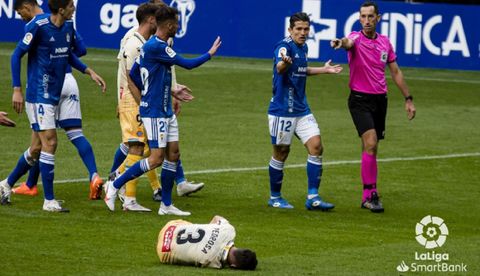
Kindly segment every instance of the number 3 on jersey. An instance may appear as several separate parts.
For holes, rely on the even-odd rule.
[[[184,244],[188,242],[191,243],[197,243],[201,241],[205,235],[205,231],[201,229],[197,229],[197,232],[195,233],[188,233],[186,237],[184,237],[184,235],[186,232],[186,230],[184,229],[180,231],[179,231],[177,235],[176,243],[179,245]]]

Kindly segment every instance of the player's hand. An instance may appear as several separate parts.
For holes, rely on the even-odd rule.
[[[173,101],[172,102],[174,113],[177,117],[180,114],[181,110],[181,102],[177,100],[175,98],[171,100]]]
[[[343,69],[340,65],[333,65],[331,64],[331,60],[329,60],[325,63],[324,68],[327,73],[336,74],[340,73]]]
[[[283,52],[279,53],[281,54],[281,57],[282,61],[288,65],[291,65],[293,62],[292,58],[290,56],[286,56]]]
[[[414,105],[412,101],[410,100],[409,100],[405,102],[405,109],[407,113],[407,118],[410,120],[414,119],[414,118],[416,114],[416,110]]]
[[[104,80],[96,72],[89,68],[87,68],[85,72],[85,73],[90,75],[91,79],[97,83],[101,88],[103,93],[107,92],[106,91],[106,84]]]
[[[208,52],[212,58],[214,56],[220,46],[221,46],[222,42],[220,36],[219,37],[218,35],[216,39],[212,45],[212,46]]]
[[[14,89],[12,97],[12,105],[14,110],[18,113],[22,113],[24,105],[24,99],[21,87],[14,87]]]
[[[330,41],[330,46],[336,50],[341,48],[343,44],[341,39],[336,38]]]
[[[15,127],[16,125],[16,123],[8,118],[8,114],[6,112],[0,111],[0,125],[1,125],[9,127]]]
[[[189,102],[194,99],[194,96],[191,95],[191,89],[185,85],[177,84],[176,88],[172,88],[171,91],[173,97],[179,101],[184,102]]]

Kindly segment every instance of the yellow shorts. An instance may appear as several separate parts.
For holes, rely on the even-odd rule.
[[[145,131],[144,126],[140,118],[138,110],[130,111],[120,112],[119,115],[120,124],[122,132],[122,142],[126,143],[131,142],[140,142],[146,144],[147,140]]]

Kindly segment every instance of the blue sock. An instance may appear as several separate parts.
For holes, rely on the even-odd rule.
[[[175,181],[177,184],[181,183],[185,181],[185,177],[181,160],[179,159],[177,163],[175,179]]]
[[[164,160],[162,167],[161,177],[162,191],[162,201],[166,206],[170,206],[172,203],[172,190],[174,185],[174,181],[176,173],[176,169],[177,165],[175,162],[171,162],[166,160]]]
[[[40,172],[39,163],[40,162],[36,162],[35,165],[30,168],[27,179],[26,184],[30,189],[37,185]]]
[[[19,159],[16,166],[15,167],[8,177],[7,182],[12,188],[16,182],[17,182],[19,178],[26,174],[27,172],[35,163],[31,158],[29,151],[29,149],[27,149],[22,155]]]
[[[312,197],[317,196],[320,184],[323,169],[322,166],[322,156],[315,156],[309,155],[307,161],[307,166],[308,188],[308,192],[309,198]]]
[[[117,189],[119,189],[129,181],[140,176],[146,172],[150,170],[149,164],[148,163],[148,159],[143,159],[138,162],[136,162],[133,166],[128,169],[119,177],[114,181],[113,186]]]
[[[97,169],[96,165],[95,158],[92,147],[88,140],[84,137],[81,129],[71,130],[66,132],[68,138],[74,145],[77,149],[80,156],[83,162],[89,171],[90,179],[92,179],[93,175],[97,173]]]
[[[284,162],[283,162],[276,160],[272,157],[270,161],[269,167],[270,185],[270,193],[271,197],[280,197],[281,195],[281,190],[283,178],[283,172]]]
[[[112,166],[110,172],[111,173],[117,170],[118,167],[123,163],[126,158],[128,154],[129,147],[126,145],[122,143],[121,143],[117,149],[115,153],[115,154]]]
[[[53,181],[54,179],[54,168],[55,158],[53,154],[47,153],[42,151],[40,155],[39,166],[42,177],[42,181],[44,190],[44,195],[45,199],[50,200],[54,199]]]

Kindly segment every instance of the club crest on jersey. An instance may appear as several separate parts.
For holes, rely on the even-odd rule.
[[[171,48],[167,46],[165,49],[165,51],[169,57],[174,58],[176,54],[176,52]]]
[[[66,41],[69,42],[70,42],[70,35],[68,32],[66,35]]]
[[[387,52],[383,51],[382,51],[381,54],[381,61],[385,63],[387,62],[387,55],[388,57]]]
[[[29,45],[31,42],[33,38],[33,37],[32,33],[28,32],[29,33],[26,33],[23,39],[23,43],[27,45]]]

